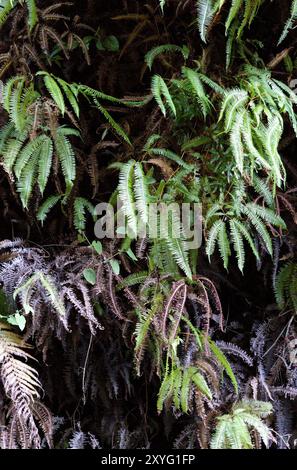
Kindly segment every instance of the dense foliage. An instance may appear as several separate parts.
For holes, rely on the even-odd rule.
[[[92,0],[54,3],[47,0],[0,0],[0,62],[1,96],[0,119],[1,198],[0,285],[0,448],[227,448],[295,448],[297,427],[297,350],[296,169],[297,104],[296,83],[297,63],[296,46],[297,0],[115,0]],[[169,217],[169,230],[165,230],[160,213],[154,219],[158,237],[151,236],[149,206],[160,204],[166,207],[173,203],[200,206],[202,213],[202,244],[191,248],[182,226],[178,235],[171,228],[179,223],[174,210]],[[97,203],[110,203],[118,221],[123,215],[127,236],[97,239],[93,229],[98,220]],[[145,232],[140,238],[136,232],[139,219]]]

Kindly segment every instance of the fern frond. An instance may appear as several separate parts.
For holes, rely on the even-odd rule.
[[[37,180],[41,194],[44,192],[49,176],[51,168],[52,163],[53,149],[53,143],[51,138],[47,136],[44,136],[44,139],[41,144],[39,151],[39,155],[38,176]]]
[[[79,233],[83,233],[85,231],[86,227],[86,209],[94,218],[94,206],[86,199],[82,197],[76,197],[74,201],[74,213],[73,220],[74,226]]]
[[[224,222],[220,219],[219,219],[214,222],[208,234],[208,236],[206,244],[206,253],[209,259],[209,261],[211,256],[214,252],[215,248],[221,228]]]
[[[5,23],[8,16],[15,6],[16,4],[16,0],[4,0],[2,3],[4,4],[0,6],[2,7],[0,10],[0,26],[1,26]]]
[[[201,80],[198,74],[198,73],[191,69],[186,67],[183,67],[183,73],[184,75],[189,81],[195,94],[197,100],[201,108],[203,115],[204,119],[206,119],[210,109],[210,102],[206,94]]]
[[[76,95],[77,95],[77,89],[69,84],[65,81],[60,78],[56,77],[56,79],[59,84],[63,90],[68,100],[71,105],[74,112],[77,117],[79,118],[79,107]]]
[[[51,75],[46,72],[37,72],[37,75],[42,75],[43,77],[44,83],[47,89],[57,106],[61,112],[63,116],[65,112],[65,103],[63,95],[60,88],[55,79]]]
[[[20,194],[21,201],[24,208],[27,208],[30,197],[36,180],[38,159],[39,155],[39,150],[33,153],[30,159],[23,169],[21,174],[17,182],[17,189]]]
[[[234,220],[231,219],[229,223],[230,225],[230,229],[231,237],[236,254],[237,258],[238,266],[241,272],[243,272],[244,265],[245,261],[245,252],[243,243],[242,234],[238,227],[235,223]]]
[[[273,251],[271,238],[268,231],[259,216],[252,210],[248,207],[247,206],[243,206],[242,208],[242,212],[247,215],[248,219],[264,242],[267,250],[270,255],[272,256]]]
[[[154,61],[158,55],[179,52],[182,54],[185,61],[188,57],[189,52],[187,48],[171,44],[165,44],[163,45],[157,46],[150,50],[145,56],[145,61],[151,71],[151,69]]]
[[[226,36],[233,21],[238,15],[240,9],[242,5],[242,0],[232,0],[232,4],[227,18],[225,26],[226,30]]]
[[[122,128],[113,118],[110,114],[98,101],[99,100],[94,99],[94,102],[99,110],[103,115],[107,121],[108,121],[114,131],[125,141],[130,145],[132,145],[130,140],[128,136],[124,130]]]
[[[135,164],[134,171],[135,179],[134,184],[135,200],[136,208],[143,224],[146,225],[148,221],[148,208],[149,196],[147,183],[145,177],[141,163],[137,162]]]
[[[37,274],[41,284],[45,290],[48,295],[50,301],[53,306],[61,317],[66,317],[66,311],[65,306],[57,289],[56,284],[54,280],[50,275],[46,275],[42,272],[38,272]]]
[[[129,227],[132,233],[136,235],[137,231],[137,219],[135,209],[135,203],[133,190],[134,180],[134,167],[136,162],[134,160],[130,160],[130,161],[122,166],[119,177],[119,187],[118,185],[119,192],[119,196],[123,204],[123,209],[126,216],[128,220]]]
[[[119,283],[117,287],[120,290],[126,287],[130,287],[138,284],[142,284],[148,277],[149,275],[148,271],[141,271],[132,274],[128,276]]]
[[[253,252],[253,253],[257,260],[259,260],[260,259],[258,251],[252,238],[246,226],[240,221],[236,219],[233,219],[233,222],[237,229],[242,235],[248,243]]]
[[[218,362],[223,368],[230,379],[233,385],[236,394],[238,394],[238,385],[237,381],[230,364],[229,363],[226,357],[221,350],[215,343],[215,342],[209,339],[208,338],[208,343],[212,352],[218,361]]]
[[[65,179],[66,185],[66,195],[68,195],[72,187],[73,183],[75,179],[76,171],[75,155],[71,144],[67,137],[64,134],[63,128],[58,128],[58,129],[54,138],[54,142],[55,150],[57,154],[61,164],[63,174]]]
[[[38,210],[37,215],[37,220],[41,221],[42,226],[44,222],[47,217],[47,216],[50,211],[56,204],[61,198],[63,196],[57,195],[52,195],[47,198],[42,204]]]
[[[151,87],[152,93],[158,104],[164,116],[166,116],[166,109],[164,104],[162,100],[163,95],[165,99],[165,103],[168,105],[172,112],[175,117],[176,115],[176,109],[172,98],[169,90],[163,78],[159,75],[154,75],[152,79],[152,82]]]
[[[218,236],[218,246],[220,253],[222,259],[224,264],[224,268],[227,269],[228,267],[230,254],[231,254],[229,241],[227,233],[226,226],[225,222],[222,222],[219,229]]]
[[[185,242],[183,238],[183,233],[178,214],[174,210],[170,210],[167,214],[168,214],[168,224],[160,223],[160,234],[174,259],[177,264],[180,268],[186,275],[190,279],[192,279],[192,275],[191,270],[189,263],[188,253],[188,249]]]
[[[285,39],[289,32],[292,28],[295,21],[297,21],[297,0],[292,0],[292,3],[290,12],[290,16],[287,21],[280,37],[277,45],[279,45]]]
[[[215,12],[213,6],[213,1],[211,0],[198,0],[197,3],[197,19],[200,36],[203,42],[206,42],[206,38],[209,27],[210,26]]]
[[[35,0],[25,0],[26,2],[27,7],[28,11],[28,23],[30,31],[32,31],[38,21],[37,9]]]
[[[215,432],[211,440],[211,449],[225,449],[229,448],[234,449],[253,449],[253,443],[250,434],[251,430],[256,431],[260,436],[263,441],[265,446],[269,447],[269,442],[272,438],[271,431],[258,415],[259,406],[263,403],[263,407],[267,408],[267,414],[271,414],[272,408],[270,403],[255,401],[248,401],[244,400],[234,404],[230,414],[226,414],[219,417]],[[253,402],[255,402],[255,407],[253,407]]]
[[[283,229],[286,229],[286,225],[283,219],[278,215],[271,209],[264,207],[254,203],[248,203],[246,206],[253,212],[263,219],[262,220],[266,223],[271,224],[277,227],[279,227]]]

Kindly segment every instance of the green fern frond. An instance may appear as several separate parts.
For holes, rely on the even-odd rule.
[[[122,289],[126,287],[130,287],[138,284],[142,284],[147,278],[149,274],[148,271],[142,271],[135,273],[131,274],[124,279],[118,284],[117,289],[121,290]]]
[[[243,2],[242,0],[232,0],[232,4],[227,18],[225,26],[226,30],[226,36],[227,34],[229,29],[234,19],[237,17],[240,10],[242,6]]]
[[[59,159],[66,184],[66,195],[68,195],[71,190],[73,183],[75,179],[76,171],[75,155],[71,144],[68,138],[65,134],[65,130],[59,127],[54,138],[54,147]]]
[[[5,23],[8,16],[15,6],[16,4],[16,0],[4,0],[2,6],[1,4],[2,8],[0,10],[0,26],[1,26]]]
[[[149,196],[147,183],[145,177],[141,163],[137,162],[136,161],[134,169],[134,174],[135,178],[134,182],[135,202],[137,211],[140,218],[143,224],[146,225],[148,221],[148,208]]]
[[[209,261],[211,256],[214,252],[215,248],[222,225],[223,227],[224,222],[220,219],[215,221],[210,230],[208,234],[208,236],[206,244],[206,253],[209,259]]]
[[[230,229],[231,237],[236,254],[238,265],[239,268],[242,273],[243,271],[245,260],[245,253],[242,235],[241,231],[239,230],[237,225],[235,224],[234,220],[231,219],[229,223],[230,225]]]
[[[236,219],[233,219],[233,222],[235,226],[237,229],[245,239],[248,243],[253,253],[257,260],[259,260],[260,259],[258,251],[252,238],[246,226],[240,221]]]
[[[215,342],[209,339],[208,338],[208,343],[212,352],[218,361],[219,363],[223,368],[230,379],[233,386],[236,394],[238,394],[238,384],[236,378],[228,361],[226,357],[219,347],[215,344]]]
[[[211,440],[211,449],[225,449],[229,448],[234,449],[253,449],[253,443],[250,434],[251,430],[256,431],[260,436],[265,446],[269,447],[269,441],[272,440],[272,434],[269,427],[261,420],[272,413],[272,406],[270,403],[255,401],[257,400],[243,400],[234,404],[230,414],[226,414],[219,417],[215,432]],[[266,411],[261,415],[261,409]]]
[[[276,301],[278,305],[281,310],[287,305],[291,308],[297,313],[297,265],[291,262],[282,267],[276,277],[276,281],[274,287]]]
[[[14,171],[17,178],[20,178],[22,172],[27,163],[37,154],[39,155],[40,148],[41,148],[43,143],[49,138],[43,134],[38,136],[34,139],[30,141],[24,146],[19,154],[16,162],[14,167]]]
[[[257,193],[262,196],[267,205],[271,207],[272,206],[274,205],[274,200],[273,195],[269,187],[268,183],[264,179],[259,177],[255,174],[253,177],[253,186]]]
[[[186,67],[183,67],[183,73],[184,75],[189,81],[195,94],[197,100],[201,108],[204,119],[206,119],[207,116],[210,110],[210,102],[206,94],[201,80],[198,74],[198,73],[191,69]]]
[[[51,168],[52,163],[53,149],[53,143],[51,138],[46,136],[42,143],[39,150],[40,154],[38,169],[38,176],[37,180],[41,194],[43,194],[48,180]]]
[[[60,88],[55,79],[51,75],[46,72],[41,71],[43,72],[37,72],[36,76],[37,75],[42,75],[43,77],[44,83],[47,89],[57,106],[61,112],[63,116],[65,112],[65,103],[63,95]]]
[[[152,82],[151,87],[152,93],[158,104],[164,116],[166,116],[166,109],[164,104],[162,100],[162,95],[165,99],[165,102],[168,106],[172,112],[175,117],[176,115],[176,109],[172,98],[169,90],[163,78],[159,75],[154,75],[152,79]]]
[[[38,150],[32,154],[30,159],[23,169],[21,174],[17,182],[17,190],[20,194],[21,201],[24,208],[27,208],[30,197],[36,180],[37,172],[37,166],[39,154]]]
[[[165,54],[169,54],[176,52],[180,52],[185,60],[188,58],[189,52],[188,48],[175,45],[171,44],[165,44],[163,45],[157,46],[150,50],[145,56],[145,61],[151,71],[151,69],[154,61],[158,55]]]
[[[175,261],[180,268],[186,275],[190,279],[192,279],[192,275],[190,265],[189,266],[188,248],[184,239],[184,236],[178,214],[177,214],[174,209],[168,211],[166,216],[167,218],[167,223],[160,223],[160,235],[163,239]]]
[[[114,131],[125,141],[131,146],[132,145],[130,140],[128,136],[124,130],[122,128],[113,118],[110,114],[98,101],[99,100],[94,99],[94,102],[97,107],[102,114],[109,123]]]
[[[134,181],[134,167],[136,162],[134,160],[130,160],[130,161],[122,166],[119,177],[119,187],[118,185],[119,192],[119,196],[123,204],[124,213],[128,220],[129,227],[132,233],[136,235],[137,231],[137,219],[135,209],[135,202],[133,189]]]
[[[280,37],[278,43],[278,45],[285,39],[289,32],[292,28],[294,24],[297,20],[297,0],[292,0],[291,10],[290,12],[290,16],[287,21]]]
[[[243,113],[241,112],[242,113],[237,113],[237,115],[231,131],[230,134],[230,141],[237,168],[241,174],[243,173],[244,165],[244,150],[241,137],[242,135]]]
[[[60,78],[56,77],[56,79],[59,84],[63,90],[76,116],[79,117],[79,113],[80,111],[76,95],[78,93],[77,92],[76,88],[72,86],[65,81]]]
[[[47,217],[47,216],[50,211],[57,203],[61,198],[63,196],[59,195],[52,195],[47,198],[42,204],[38,210],[37,215],[37,220],[41,221],[42,226],[44,222]]]
[[[206,42],[206,37],[208,32],[209,26],[210,26],[215,12],[213,2],[213,0],[197,0],[197,19],[200,36],[203,42]]]
[[[212,400],[212,393],[203,375],[196,370],[196,372],[194,372],[192,376],[192,380],[195,385],[200,391],[203,395],[204,395],[210,400]]]
[[[10,95],[9,106],[8,112],[11,119],[14,122],[17,132],[23,132],[26,121],[26,114],[22,110],[21,102],[25,83],[25,79],[20,79],[16,84]]]
[[[60,316],[65,317],[66,315],[66,311],[65,306],[61,297],[56,287],[56,284],[52,277],[41,272],[37,273],[39,279],[41,283],[48,295],[50,301]]]
[[[86,199],[82,197],[76,197],[74,201],[74,211],[73,220],[74,226],[79,233],[83,233],[85,231],[86,227],[86,211],[88,211],[94,218],[94,206]]]
[[[286,229],[286,225],[283,219],[278,215],[271,209],[261,206],[255,203],[248,203],[246,206],[253,212],[259,216],[265,223],[270,224],[283,229]]]
[[[222,260],[223,260],[224,268],[228,269],[229,260],[230,254],[231,254],[229,241],[227,233],[225,221],[221,223],[218,233],[218,246]]]
[[[247,215],[249,221],[253,226],[256,230],[256,231],[262,239],[264,241],[266,248],[268,252],[271,256],[273,251],[271,238],[267,229],[265,225],[257,214],[247,206],[243,206],[242,208],[242,212]]]
[[[38,21],[37,9],[35,0],[25,0],[27,6],[28,12],[28,23],[30,31],[32,31]]]

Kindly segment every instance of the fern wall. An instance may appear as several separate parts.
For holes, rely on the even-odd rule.
[[[1,196],[0,253],[0,448],[152,448],[211,449],[294,448],[297,419],[296,329],[297,289],[296,230],[296,79],[296,0],[174,0],[128,1],[49,2],[44,0],[0,1],[0,77],[3,87],[0,121]],[[182,230],[179,237],[164,230],[159,216],[154,220],[159,235],[136,237],[137,216],[145,229],[150,229],[149,204],[198,204],[202,209],[202,245],[191,249]],[[118,220],[117,199],[121,201],[129,236],[98,240],[94,234],[97,203],[109,203]],[[177,215],[173,213],[169,226],[175,225]]]

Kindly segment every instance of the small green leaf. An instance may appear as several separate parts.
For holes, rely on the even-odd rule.
[[[97,252],[98,255],[101,255],[103,250],[103,249],[102,245],[100,241],[93,241],[92,244],[93,249]]]
[[[26,323],[26,318],[18,312],[17,311],[14,315],[10,315],[7,319],[7,322],[12,325],[17,326],[18,326],[21,331],[22,331],[25,329]]]
[[[109,262],[113,271],[116,275],[119,275],[120,271],[120,266],[119,262],[115,259],[111,259],[110,261],[109,259]]]
[[[94,285],[96,284],[96,272],[91,268],[87,268],[83,271],[83,275],[86,280],[89,284]]]
[[[112,35],[108,36],[103,40],[103,48],[111,52],[117,52],[119,49],[120,48],[118,39],[115,36]]]
[[[137,258],[131,249],[130,248],[126,250],[127,255],[134,261],[135,261],[139,260]]]

